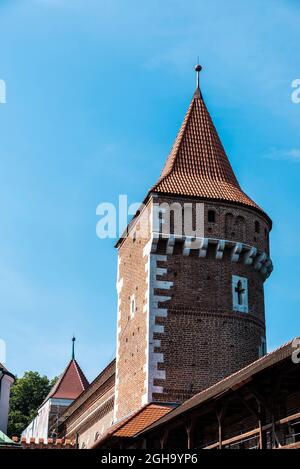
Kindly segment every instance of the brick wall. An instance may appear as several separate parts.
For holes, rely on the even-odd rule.
[[[265,337],[264,282],[269,272],[269,223],[260,212],[232,204],[204,202],[204,225],[203,236],[211,241],[201,249],[190,249],[185,236],[172,241],[173,226],[171,221],[170,232],[157,239],[152,231],[152,237],[139,238],[127,237],[119,245],[118,295],[119,299],[116,398],[115,419],[119,419],[150,401],[181,402],[200,391],[259,358],[261,344]],[[246,278],[248,282],[248,313],[241,313],[233,310],[232,275]],[[154,197],[155,203],[170,202],[182,205],[187,202],[196,203],[190,199],[163,197]],[[208,213],[212,209],[215,213],[215,222],[208,222]],[[135,313],[131,315],[131,300],[135,298]],[[194,226],[196,209],[193,205],[192,212]],[[132,225],[131,232],[135,231],[138,219]]]
[[[118,259],[118,277],[117,281],[118,301],[117,342],[116,367],[115,420],[118,420],[142,406],[142,397],[146,391],[145,383],[146,377],[145,367],[146,363],[147,333],[147,314],[144,307],[146,302],[148,277],[147,268],[147,259],[144,255],[144,250],[148,240],[147,238],[139,238],[127,237],[119,248]],[[131,310],[133,298],[135,303],[134,311]]]

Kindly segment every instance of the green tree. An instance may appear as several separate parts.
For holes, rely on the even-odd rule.
[[[47,376],[42,376],[37,372],[29,371],[24,373],[24,376],[20,378],[16,378],[15,382],[11,389],[10,408],[8,422],[8,436],[20,436],[22,432],[36,415],[39,407],[43,402],[57,378],[49,380]]]

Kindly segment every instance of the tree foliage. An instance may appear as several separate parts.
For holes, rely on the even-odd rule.
[[[37,372],[29,371],[24,373],[24,376],[20,378],[16,378],[15,382],[11,389],[10,404],[10,408],[8,422],[8,436],[20,436],[22,432],[35,417],[37,415],[37,411],[39,407],[43,402],[57,378],[51,380],[46,376],[42,376]]]

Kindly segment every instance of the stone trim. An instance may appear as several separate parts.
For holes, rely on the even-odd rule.
[[[147,274],[147,286],[145,299],[144,312],[147,316],[146,344],[146,361],[144,366],[145,376],[145,392],[142,398],[142,406],[153,400],[153,394],[163,393],[163,387],[154,385],[155,380],[166,380],[166,375],[164,370],[159,369],[159,364],[164,363],[164,357],[162,353],[155,352],[155,350],[161,346],[161,342],[158,338],[154,339],[154,335],[160,334],[164,334],[164,326],[156,323],[156,318],[167,317],[168,313],[167,308],[161,308],[160,304],[170,300],[171,296],[167,293],[173,286],[173,282],[163,280],[162,277],[167,274],[167,267],[161,267],[161,264],[167,262],[167,255],[162,255],[151,253],[152,249],[155,249],[159,238],[154,236],[147,244],[144,250],[144,255],[147,259],[145,270]],[[173,247],[175,243],[175,239],[171,238],[167,248],[169,253],[173,252]],[[166,291],[166,294],[156,294],[157,289],[161,291]],[[159,268],[157,262],[161,263]]]
[[[117,280],[116,286],[118,297],[118,303],[117,310],[118,308],[117,317],[117,327],[116,350],[116,363],[115,386],[115,390],[114,413],[114,422],[117,418],[118,406],[118,397],[119,375],[118,371],[119,355],[119,336],[121,333],[121,328],[120,324],[121,320],[121,293],[123,286],[123,278],[120,278],[120,268],[121,258],[119,254],[118,257]]]
[[[205,258],[207,255],[209,246],[215,246],[215,258],[221,260],[222,260],[226,251],[230,251],[231,261],[236,263],[240,262],[246,265],[252,265],[254,269],[260,272],[265,278],[269,277],[273,270],[273,264],[269,256],[266,252],[258,252],[257,248],[243,243],[233,241],[210,238],[201,238],[170,234],[155,233],[154,232],[146,247],[150,254],[155,254],[157,251],[159,241],[162,240],[166,241],[165,254],[173,255],[175,244],[180,242],[182,246],[182,253],[185,257],[191,255],[191,252],[197,251],[198,257]]]
[[[66,436],[68,437],[79,431],[83,432],[88,428],[94,423],[99,420],[113,410],[114,406],[114,395],[112,395],[104,401],[100,403],[101,404],[91,411],[89,409],[86,416],[80,416],[80,418],[67,428]]]

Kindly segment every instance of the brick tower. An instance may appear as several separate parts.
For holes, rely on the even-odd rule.
[[[273,224],[262,209],[241,190],[204,102],[199,86],[199,74],[201,67],[197,65],[197,87],[182,125],[158,182],[149,191],[144,203],[117,244],[118,250],[118,313],[115,420],[122,418],[148,402],[181,402],[262,356],[266,352],[264,297],[264,282],[273,269],[269,254],[269,233]]]

